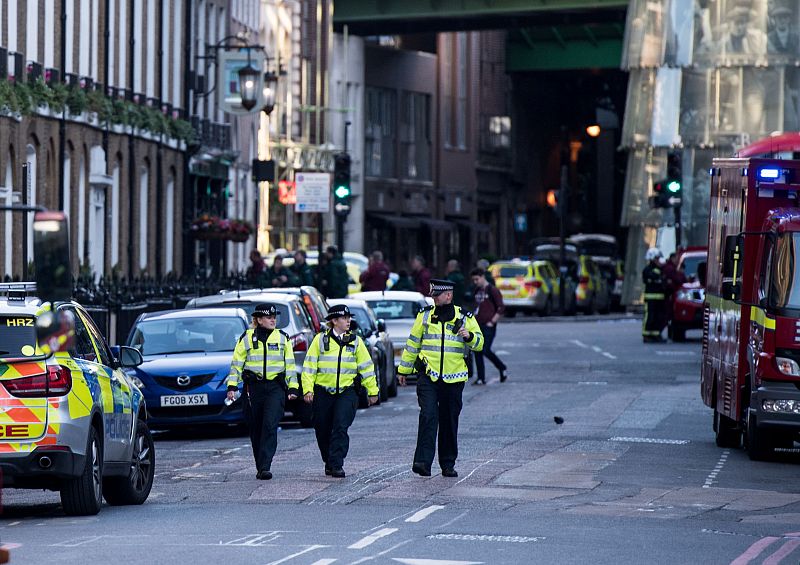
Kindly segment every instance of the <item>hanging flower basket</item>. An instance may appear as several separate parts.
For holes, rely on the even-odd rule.
[[[195,239],[204,241],[211,240],[225,240],[230,238],[229,234],[222,232],[211,232],[195,231],[191,233]]]
[[[230,235],[229,239],[234,242],[242,243],[247,241],[250,237],[249,234],[239,233],[235,233]]]
[[[254,232],[254,226],[250,223],[244,220],[236,219],[222,219],[217,216],[212,216],[207,214],[203,214],[192,222],[190,229],[190,234],[197,240],[227,240],[237,242],[246,242]]]

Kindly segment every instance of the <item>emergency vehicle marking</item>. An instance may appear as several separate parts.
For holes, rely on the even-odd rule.
[[[775,330],[776,326],[776,323],[774,318],[769,317],[763,309],[751,305],[750,315],[751,321],[762,327],[766,330]]]
[[[33,318],[27,317],[23,317],[19,318],[6,318],[6,327],[34,327],[34,322]]]

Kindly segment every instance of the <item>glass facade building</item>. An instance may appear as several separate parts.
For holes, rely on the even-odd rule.
[[[652,209],[649,203],[653,182],[665,177],[668,151],[679,151],[682,155],[683,193],[681,245],[706,245],[710,186],[708,172],[713,156],[731,156],[739,147],[777,132],[800,130],[800,2],[789,0],[632,0],[629,8],[622,65],[630,74],[622,143],[629,156],[622,221],[630,229],[625,270],[633,276],[627,277],[623,300],[627,303],[638,301],[641,291],[640,274],[646,248],[656,243],[658,227],[675,222],[672,209]]]

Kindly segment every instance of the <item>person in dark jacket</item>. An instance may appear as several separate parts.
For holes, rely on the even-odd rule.
[[[425,296],[429,296],[430,288],[431,273],[425,265],[425,260],[421,255],[416,255],[411,262],[412,271],[411,275],[414,281],[415,290]]]
[[[296,251],[294,254],[294,263],[289,269],[294,276],[296,284],[303,286],[314,286],[314,274],[311,268],[306,261],[307,255],[305,251],[301,249]]]
[[[477,375],[473,385],[485,384],[485,371],[484,356],[498,369],[501,384],[507,380],[507,367],[491,349],[492,343],[496,334],[496,326],[505,309],[501,293],[495,286],[489,284],[482,269],[476,268],[471,271],[470,275],[475,288],[474,297],[475,305],[473,309],[474,314],[485,340],[483,350],[474,352]]]
[[[345,262],[335,246],[330,246],[325,250],[328,257],[328,262],[325,268],[323,276],[324,276],[323,285],[327,290],[326,298],[344,298],[348,296],[348,289],[349,277]]]
[[[650,248],[646,254],[647,265],[642,273],[644,288],[644,313],[642,334],[644,342],[663,342],[662,331],[665,326],[665,310],[666,306],[665,297],[665,285],[661,265],[662,254],[658,248]]]
[[[464,304],[466,289],[465,278],[461,270],[459,262],[455,258],[448,261],[447,266],[446,279],[454,284],[454,294],[453,303],[460,307]]]
[[[280,255],[276,255],[273,262],[273,265],[264,272],[261,279],[264,281],[263,288],[274,288],[287,287],[291,286],[292,273],[282,264],[282,258]]]
[[[380,291],[385,290],[387,281],[389,277],[390,271],[388,267],[384,261],[382,252],[376,250],[370,255],[368,268],[360,276],[359,281],[361,284],[361,291]]]
[[[398,273],[398,280],[394,284],[390,290],[397,291],[414,291],[415,289],[413,280],[409,274],[406,270],[400,270]]]

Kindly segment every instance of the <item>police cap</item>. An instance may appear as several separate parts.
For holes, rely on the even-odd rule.
[[[430,296],[437,296],[445,292],[449,291],[453,291],[455,287],[455,283],[445,279],[430,279]]]
[[[339,304],[331,307],[326,317],[326,320],[330,320],[341,317],[347,316],[351,316],[351,312],[347,306],[343,304]]]
[[[264,303],[257,305],[252,315],[255,317],[267,316],[268,317],[275,317],[278,315],[278,311],[277,307],[273,304],[269,303]]]

